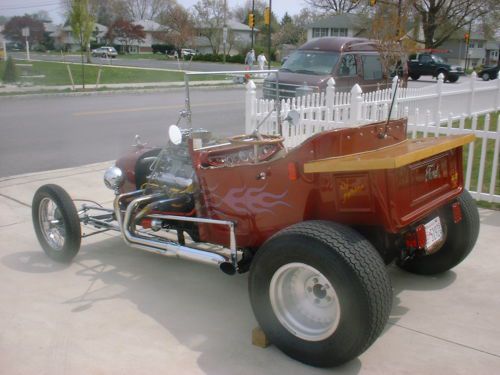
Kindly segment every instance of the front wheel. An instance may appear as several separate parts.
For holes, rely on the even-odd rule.
[[[32,203],[32,217],[36,235],[43,249],[50,258],[59,262],[69,262],[75,257],[79,250],[81,241],[81,232],[80,221],[75,206],[66,191],[57,185],[50,184],[41,186],[35,193]]]
[[[455,224],[452,215],[451,206],[443,215],[444,222],[447,228],[446,240],[440,249],[436,252],[430,255],[426,255],[418,256],[398,266],[412,273],[427,275],[439,274],[453,268],[466,258],[473,248],[478,238],[480,223],[478,210],[474,200],[471,196],[468,191],[464,190],[458,198],[462,214],[462,220]]]
[[[483,72],[482,78],[484,81],[488,81],[490,78],[489,73],[485,72],[484,74]]]
[[[350,228],[335,223],[320,221],[310,221],[294,225],[280,232],[267,241],[258,251],[252,263],[249,279],[249,292],[252,307],[258,322],[270,341],[286,354],[295,359],[310,365],[324,367],[339,365],[356,357],[369,347],[381,333],[387,321],[392,303],[392,289],[383,261],[371,244],[359,234]]]
[[[410,74],[410,78],[415,81],[419,79],[420,78],[420,74]]]

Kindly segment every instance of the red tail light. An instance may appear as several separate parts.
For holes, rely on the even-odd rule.
[[[455,224],[460,222],[462,219],[462,213],[459,201],[452,204],[452,206],[453,220]]]
[[[418,248],[420,249],[425,248],[426,244],[426,239],[427,241],[425,226],[421,224],[416,229],[416,233]]]

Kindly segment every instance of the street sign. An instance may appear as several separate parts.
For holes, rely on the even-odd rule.
[[[31,36],[30,35],[30,31],[29,27],[26,27],[22,28],[22,36],[27,37]]]

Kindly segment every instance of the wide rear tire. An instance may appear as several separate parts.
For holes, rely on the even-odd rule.
[[[81,242],[81,232],[80,221],[75,207],[70,197],[64,189],[57,185],[49,184],[40,187],[35,194],[32,203],[32,215],[33,223],[36,235],[45,253],[52,259],[56,261],[66,263],[71,261],[75,257],[79,250]]]
[[[249,291],[252,307],[258,322],[270,341],[286,354],[295,359],[313,366],[326,367],[342,364],[358,356],[373,343],[385,327],[392,304],[392,291],[391,284],[382,259],[370,243],[357,232],[349,228],[335,223],[320,221],[309,221],[294,225],[274,235],[260,248],[252,262],[249,278]]]
[[[472,250],[478,238],[480,223],[478,210],[475,202],[467,190],[464,190],[462,194],[458,197],[462,213],[462,220],[455,224],[453,220],[451,207],[444,213],[442,218],[444,221],[447,229],[446,240],[442,247],[436,252],[430,255],[418,256],[398,266],[408,271],[416,274],[429,275],[438,274],[447,271],[462,262]]]

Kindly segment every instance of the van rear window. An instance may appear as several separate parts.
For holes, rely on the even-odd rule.
[[[364,80],[379,80],[383,78],[383,74],[382,67],[379,56],[373,55],[362,55],[362,59],[364,74]]]
[[[340,54],[336,52],[314,51],[307,51],[299,50],[291,54],[280,70],[281,71],[296,73],[318,75],[330,75],[337,62]]]

